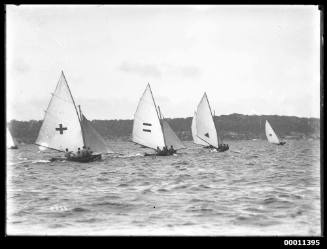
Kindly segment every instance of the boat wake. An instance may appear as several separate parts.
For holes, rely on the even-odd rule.
[[[32,164],[39,163],[48,163],[52,161],[48,160],[44,160],[40,159],[42,160],[35,160],[31,161]]]
[[[125,154],[112,155],[111,157],[116,158],[125,158],[138,157],[145,156],[141,153],[136,153],[134,154],[127,154],[123,155]]]

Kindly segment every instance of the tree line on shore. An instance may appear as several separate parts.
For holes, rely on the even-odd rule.
[[[314,118],[301,118],[293,116],[263,115],[253,115],[231,114],[229,115],[214,116],[214,120],[219,134],[224,140],[241,139],[265,139],[265,122],[267,119],[279,136],[289,139],[308,138],[320,138],[320,119]],[[128,141],[131,137],[133,126],[133,120],[91,120],[92,124],[97,131],[106,139],[121,140]],[[38,120],[23,121],[11,120],[8,124],[9,129],[14,138],[20,143],[34,143],[36,139],[43,120],[37,121]],[[181,140],[188,141],[192,140],[191,128],[192,116],[185,118],[180,118],[166,119]]]

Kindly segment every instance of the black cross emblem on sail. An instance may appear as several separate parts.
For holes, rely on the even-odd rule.
[[[61,136],[63,133],[63,131],[69,129],[67,127],[63,127],[63,125],[61,124],[59,124],[59,128],[55,128],[55,130],[60,132]]]
[[[150,127],[145,127],[149,129],[143,129],[144,132],[150,132],[152,131],[148,128]],[[152,126],[152,124],[148,123],[143,123],[143,126]]]

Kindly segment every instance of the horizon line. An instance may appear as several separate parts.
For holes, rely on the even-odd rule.
[[[307,117],[291,115],[287,115],[271,114],[246,114],[236,113],[233,113],[229,114],[215,115],[215,117],[228,116],[234,115],[251,116],[269,116],[288,117],[294,117],[303,119],[319,119],[320,121],[320,117]],[[114,120],[134,120],[132,117],[131,119],[125,118],[126,119],[116,118],[107,119],[93,118],[95,119],[91,119],[91,121],[96,120],[109,120],[107,121]],[[33,121],[42,121],[43,119],[36,120],[36,119],[23,120],[13,119],[12,119],[8,121],[6,118],[6,122],[16,121],[24,122]],[[164,118],[166,119],[181,119],[193,118],[193,116],[188,116],[186,117],[175,117],[173,118],[169,117]]]

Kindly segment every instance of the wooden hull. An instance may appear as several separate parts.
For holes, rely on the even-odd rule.
[[[67,161],[71,161],[85,163],[101,160],[101,154],[94,154],[96,155],[92,155],[84,157],[73,157],[67,158]]]
[[[175,153],[165,152],[167,153],[162,152],[160,153],[145,153],[144,156],[171,156],[176,154],[176,151]]]
[[[277,143],[272,143],[270,144],[279,145],[285,145],[287,143],[284,141]]]
[[[61,157],[51,158],[50,160],[51,162],[58,161],[69,161],[85,163],[101,160],[101,154],[94,154],[96,155],[92,155],[85,157],[69,157],[71,158]]]
[[[65,161],[68,159],[65,157],[54,157],[56,158],[51,158],[50,160],[51,162],[58,161]]]
[[[218,148],[217,147],[217,152],[223,152],[229,150],[229,147],[225,146],[222,147]]]
[[[207,146],[203,148],[206,148],[213,149],[214,151],[219,152],[223,152],[229,150],[229,146],[226,144],[222,145],[221,144],[218,148],[211,146]]]

